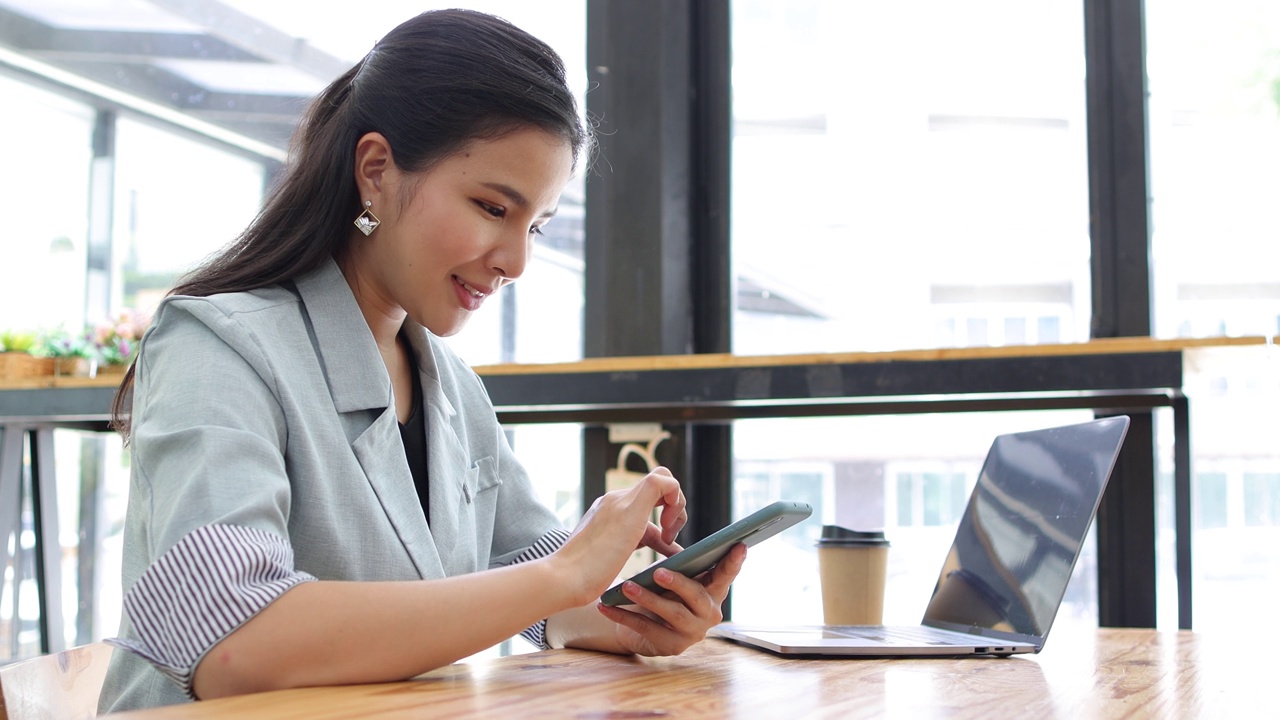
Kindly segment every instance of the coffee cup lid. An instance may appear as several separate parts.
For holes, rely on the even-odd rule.
[[[834,525],[823,525],[818,545],[870,545],[881,546],[889,544],[882,530],[870,531],[858,531]]]

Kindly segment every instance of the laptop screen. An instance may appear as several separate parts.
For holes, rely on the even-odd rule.
[[[991,447],[924,616],[924,624],[973,632],[991,631],[1042,638],[1047,634],[1061,602],[1129,423],[1127,417],[1120,416],[1083,424],[998,436]]]

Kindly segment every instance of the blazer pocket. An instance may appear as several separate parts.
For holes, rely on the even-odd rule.
[[[479,459],[469,468],[464,477],[463,492],[464,501],[469,504],[473,503],[483,494],[491,491],[501,486],[502,482],[497,472],[496,463],[493,457],[485,457]]]

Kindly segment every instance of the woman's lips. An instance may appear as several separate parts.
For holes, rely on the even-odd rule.
[[[472,286],[457,276],[453,276],[456,292],[462,305],[462,307],[470,311],[474,311],[480,308],[484,300],[490,293]]]

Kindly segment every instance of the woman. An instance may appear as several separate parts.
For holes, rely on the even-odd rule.
[[[162,304],[115,402],[116,422],[134,446],[124,565],[125,611],[103,698],[104,709],[119,710],[286,687],[400,680],[455,661],[521,632],[537,644],[652,655],[680,653],[720,620],[719,607],[745,556],[743,546],[698,580],[660,572],[661,595],[628,585],[632,608],[608,608],[595,602],[638,545],[669,555],[686,517],[679,483],[661,468],[630,490],[601,497],[570,534],[535,500],[526,474],[512,455],[478,377],[437,339],[457,332],[490,295],[522,274],[539,229],[554,215],[561,192],[588,144],[559,59],[550,48],[500,19],[464,10],[422,14],[392,31],[356,66],[317,97],[298,132],[287,173],[254,222],[230,248],[184,280]],[[647,520],[660,507],[660,527]]]

